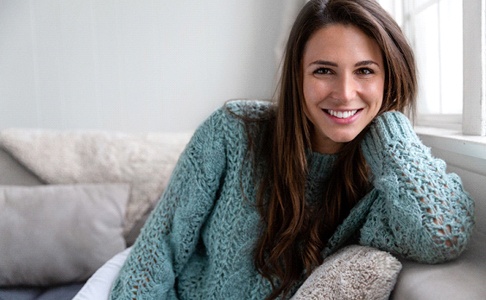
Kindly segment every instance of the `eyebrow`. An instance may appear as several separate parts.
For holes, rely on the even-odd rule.
[[[309,66],[316,65],[322,65],[329,66],[338,67],[338,64],[333,62],[322,60],[318,60],[309,64]],[[379,66],[379,64],[372,60],[364,60],[366,61],[361,61],[355,64],[354,66],[356,67],[360,67],[364,66],[373,65]]]
[[[309,66],[316,65],[322,65],[338,67],[338,64],[333,62],[321,60],[316,60],[318,61],[315,61],[309,64]]]
[[[355,67],[365,66],[370,65],[374,65],[379,66],[379,64],[374,61],[370,60],[365,60],[367,61],[362,61],[355,64]]]

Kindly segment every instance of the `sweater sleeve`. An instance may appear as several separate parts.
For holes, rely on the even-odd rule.
[[[199,238],[201,227],[212,209],[225,166],[225,151],[224,140],[221,126],[223,111],[219,110],[198,128],[182,154],[174,170],[169,183],[165,191],[141,232],[135,243],[131,252],[112,288],[111,299],[176,299],[175,282],[191,255],[195,251]]]
[[[474,202],[463,189],[460,179],[456,174],[446,174],[444,161],[432,157],[428,148],[423,145],[415,133],[408,119],[400,112],[388,112],[376,117],[362,143],[363,154],[371,169],[373,186],[377,192],[377,197],[371,207],[370,212],[361,230],[360,240],[362,244],[379,248],[420,262],[431,263],[438,263],[456,258],[465,248],[472,231],[474,223]]]

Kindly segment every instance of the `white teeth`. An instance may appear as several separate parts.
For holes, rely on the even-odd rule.
[[[345,119],[350,117],[354,115],[355,115],[358,110],[345,111],[341,111],[327,110],[328,113],[333,116],[338,118]]]

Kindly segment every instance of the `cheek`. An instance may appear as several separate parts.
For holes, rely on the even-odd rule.
[[[374,108],[378,111],[381,107],[383,102],[384,92],[384,84],[380,83],[377,83],[372,85],[368,85],[366,88],[366,93],[368,101],[369,106]]]
[[[316,98],[315,94],[315,90],[311,85],[309,81],[304,80],[302,88],[303,88],[303,98],[304,106],[303,104],[305,114],[309,119],[309,110],[315,100],[314,99]]]
[[[303,91],[305,102],[308,104],[314,104],[319,102],[326,96],[327,90],[328,89],[324,83],[319,81],[313,80],[309,79],[311,80],[304,80],[303,85]]]
[[[310,100],[309,99],[313,98],[314,89],[313,89],[309,80],[305,80],[304,78],[303,82],[303,86],[302,84],[304,100],[306,103]]]
[[[316,113],[316,106],[318,105],[320,97],[318,92],[314,84],[310,82],[305,82],[304,80],[303,87],[303,107],[304,113],[308,121],[312,124],[314,124],[313,120]]]
[[[384,83],[379,83],[381,84],[378,84],[376,88],[376,92],[375,92],[377,96],[378,100],[379,98],[380,105],[381,107],[381,102],[383,102],[384,92]]]

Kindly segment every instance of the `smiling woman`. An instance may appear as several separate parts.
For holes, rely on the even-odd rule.
[[[446,173],[444,163],[434,158],[418,138],[404,112],[413,110],[417,85],[413,53],[398,25],[374,0],[311,0],[300,12],[290,33],[285,52],[277,102],[235,100],[213,113],[198,129],[182,155],[161,200],[143,229],[113,286],[111,299],[156,298],[209,299],[288,299],[328,257],[347,244],[355,243],[380,249],[420,262],[437,263],[456,258],[466,248],[473,226],[473,203],[456,175]]]
[[[303,87],[306,115],[313,124],[311,135],[313,150],[323,153],[336,153],[342,148],[343,144],[352,140],[375,118],[382,106],[385,76],[383,58],[378,44],[357,27],[350,25],[342,25],[338,24],[325,27],[316,32],[308,42],[303,57]]]

